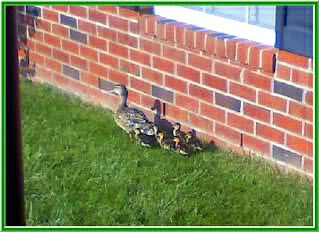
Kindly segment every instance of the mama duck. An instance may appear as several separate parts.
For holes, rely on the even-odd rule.
[[[146,116],[141,110],[134,108],[128,107],[127,104],[128,93],[127,89],[124,85],[118,84],[120,85],[115,85],[113,89],[108,92],[118,95],[121,99],[114,114],[114,119],[117,125],[130,134],[131,133],[137,128],[139,129],[141,133],[148,135],[155,135],[153,123],[148,120]]]

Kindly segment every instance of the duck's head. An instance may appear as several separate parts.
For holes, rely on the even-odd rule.
[[[124,97],[122,96],[126,97],[128,94],[128,92],[126,86],[121,84],[117,84],[119,85],[115,85],[113,89],[108,92],[113,93],[119,96]]]
[[[187,132],[189,133],[186,133],[185,138],[188,139],[192,138],[193,136],[191,132]]]
[[[164,136],[163,132],[158,132],[157,135],[159,139],[160,142],[164,137]]]
[[[139,128],[135,128],[134,131],[135,134],[138,135],[141,133],[141,132]]]
[[[177,122],[177,123],[174,124],[173,127],[175,130],[180,130],[181,126],[181,124]]]

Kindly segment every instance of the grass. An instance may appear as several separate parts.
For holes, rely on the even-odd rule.
[[[101,108],[83,103],[78,98],[61,92],[50,87],[22,81],[21,85],[23,148],[25,172],[25,192],[27,224],[32,225],[235,225],[312,225],[311,185],[306,178],[282,172],[273,168],[270,164],[260,159],[237,156],[227,151],[219,150],[204,152],[189,159],[158,149],[146,149],[129,142],[128,136],[113,122],[111,112]]]

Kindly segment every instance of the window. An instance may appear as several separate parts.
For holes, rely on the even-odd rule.
[[[173,19],[190,24],[192,24],[212,30],[236,36],[269,45],[274,46],[275,44],[275,30],[276,8],[275,6],[155,6],[155,13],[164,17]]]

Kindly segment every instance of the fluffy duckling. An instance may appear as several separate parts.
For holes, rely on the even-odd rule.
[[[156,136],[156,138],[161,147],[166,150],[173,150],[174,148],[174,141],[171,139],[167,137],[164,137],[164,133],[162,132],[157,131]]]
[[[134,131],[134,137],[136,141],[136,143],[142,146],[147,147],[152,147],[156,145],[157,145],[157,141],[155,137],[156,136],[152,136],[145,134],[141,133],[141,130],[139,128],[135,128]],[[132,138],[133,134],[132,136],[130,132],[130,137]]]
[[[185,136],[186,142],[187,144],[191,146],[194,150],[200,151],[204,150],[202,148],[202,146],[199,140],[190,132],[188,132],[188,134],[187,132]]]
[[[182,143],[185,143],[186,141],[185,136],[186,134],[184,132],[180,131],[181,125],[181,124],[177,122],[177,124],[176,122],[173,126],[173,135],[174,137],[178,137]]]
[[[188,157],[192,154],[193,151],[187,144],[181,143],[181,141],[179,137],[174,137],[173,140],[175,144],[174,143],[174,148],[176,151],[177,152],[185,156],[189,156]]]

